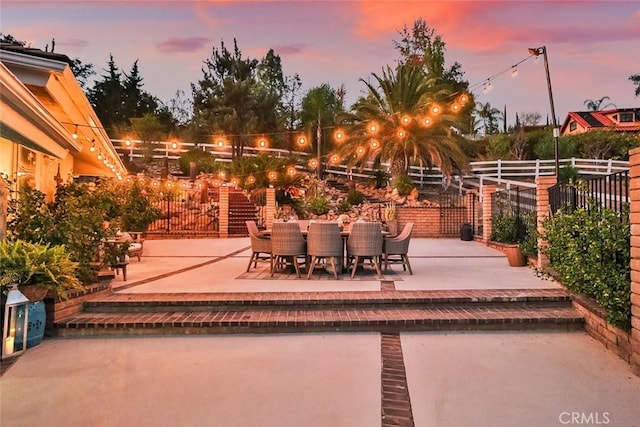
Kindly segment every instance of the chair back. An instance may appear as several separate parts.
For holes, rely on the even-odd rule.
[[[251,243],[251,247],[253,252],[271,253],[272,248],[271,239],[268,237],[262,236],[259,234],[259,230],[255,221],[246,221],[246,224],[250,239]]]
[[[334,257],[338,257],[343,255],[343,243],[342,238],[338,224],[334,222],[313,222],[309,224],[309,229],[307,237],[307,254],[311,256]]]
[[[272,225],[271,239],[272,247],[272,253],[275,255],[289,256],[306,254],[306,243],[299,226],[296,222],[274,222]]]
[[[385,243],[385,253],[391,255],[398,255],[407,254],[408,252],[411,234],[414,226],[414,223],[411,222],[406,224],[401,232],[398,236],[391,238],[387,239]]]
[[[383,246],[383,237],[381,224],[376,222],[357,222],[351,224],[350,233],[347,242],[347,251],[349,255],[366,256],[378,256],[382,254]]]

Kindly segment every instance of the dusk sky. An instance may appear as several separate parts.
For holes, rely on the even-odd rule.
[[[55,37],[55,51],[94,65],[98,74],[102,74],[111,52],[119,69],[128,71],[137,58],[146,91],[167,102],[181,89],[190,94],[190,84],[202,77],[201,64],[222,41],[231,49],[235,37],[244,57],[262,58],[270,47],[281,56],[285,75],[299,74],[305,90],[326,82],[335,87],[346,85],[348,106],[364,93],[363,80],[400,58],[393,46],[403,25],[411,26],[416,18],[421,17],[445,40],[447,65],[459,62],[479,101],[501,109],[506,105],[510,123],[515,122],[515,112],[539,112],[545,121],[550,112],[543,61],[527,60],[518,67],[518,77],[511,78],[510,67],[529,56],[527,48],[547,45],[556,113],[561,121],[569,111],[585,110],[585,99],[597,100],[607,95],[618,108],[640,106],[640,98],[634,96],[634,86],[627,77],[640,72],[640,1],[340,1],[151,1],[12,1],[2,0],[1,31],[42,50]],[[485,94],[482,89],[482,82],[504,71],[492,80],[492,90]]]

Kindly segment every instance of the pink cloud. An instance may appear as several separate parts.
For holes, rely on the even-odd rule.
[[[193,52],[199,50],[204,45],[209,43],[209,39],[205,37],[188,37],[186,38],[169,38],[162,42],[155,45],[158,50],[165,53],[174,53]]]
[[[273,51],[277,54],[282,55],[287,55],[298,54],[302,53],[306,50],[307,46],[306,44],[285,44],[283,45],[275,46]]]
[[[64,39],[56,40],[56,44],[57,46],[66,47],[76,50],[84,48],[88,46],[89,44],[87,40],[75,38],[72,38],[68,39]]]

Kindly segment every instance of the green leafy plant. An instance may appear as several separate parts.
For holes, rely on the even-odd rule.
[[[627,219],[628,211],[620,218],[614,211],[598,207],[592,201],[587,209],[581,208],[571,213],[559,212],[544,222],[544,237],[549,244],[540,250],[549,258],[550,266],[556,273],[559,281],[571,291],[591,297],[606,310],[606,317],[609,322],[627,331],[630,329],[631,314],[630,289],[630,227]]]
[[[519,243],[518,232],[518,219],[516,215],[508,213],[499,212],[498,214],[492,216],[492,230],[490,240],[500,243],[513,244]]]
[[[318,215],[323,215],[329,212],[331,208],[330,202],[324,197],[317,196],[307,201],[307,210],[313,214]]]
[[[353,189],[348,192],[346,201],[347,200],[352,206],[354,205],[358,205],[362,203],[365,199],[365,195],[361,192],[357,190]]]
[[[396,175],[393,180],[393,186],[398,192],[399,196],[407,196],[412,192],[415,187],[413,180],[409,176],[405,175]]]
[[[45,289],[52,295],[66,300],[69,291],[82,289],[81,283],[76,276],[77,263],[72,261],[64,246],[52,246],[48,244],[39,244],[26,242],[22,240],[10,241],[3,239],[0,243],[0,287],[4,293],[10,284],[25,285],[36,285]]]
[[[128,189],[125,195],[124,203],[122,208],[121,225],[122,229],[126,231],[135,231],[146,232],[150,224],[160,218],[161,214],[160,209],[154,206],[151,196],[150,190],[144,188],[138,181],[134,181]]]
[[[538,255],[538,240],[539,234],[537,228],[537,217],[536,212],[528,212],[520,217],[524,227],[524,236],[520,240],[520,248],[526,257],[534,257]]]
[[[351,203],[347,200],[342,200],[339,204],[338,202],[337,208],[338,212],[343,213],[345,213],[351,211],[352,207]]]

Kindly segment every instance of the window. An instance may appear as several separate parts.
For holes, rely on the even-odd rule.
[[[569,126],[569,130],[571,131],[575,131],[577,128],[577,123],[575,121],[571,121],[573,122],[570,122]]]
[[[620,122],[633,122],[634,120],[634,116],[633,112],[623,112],[621,113],[620,114]]]

